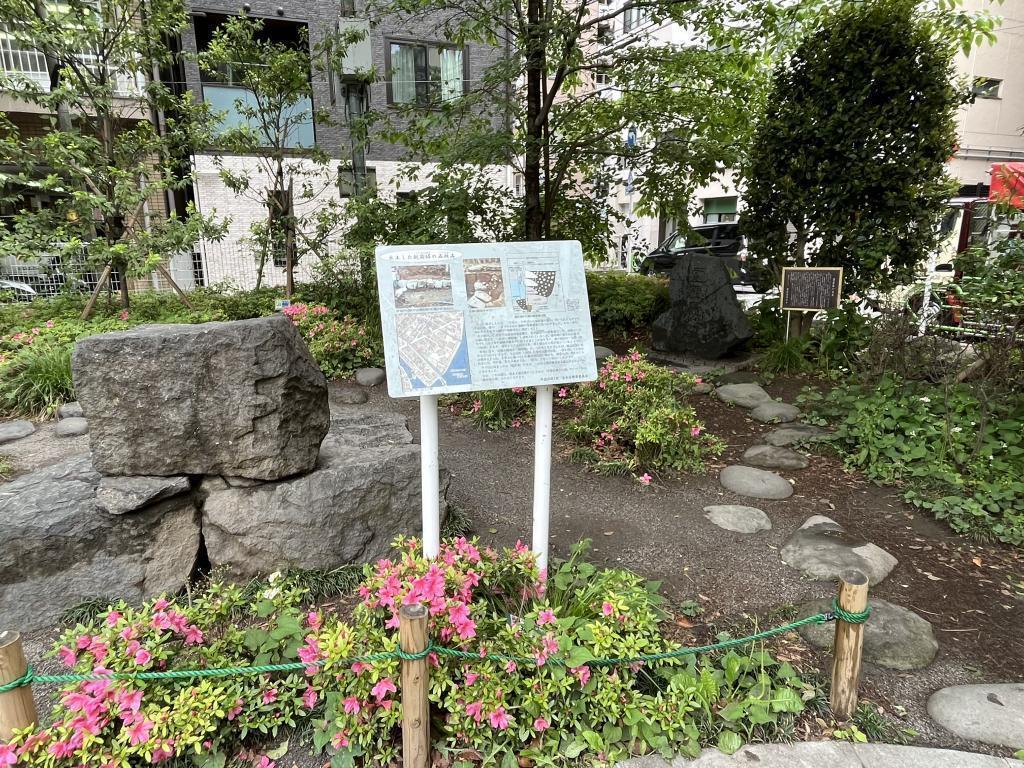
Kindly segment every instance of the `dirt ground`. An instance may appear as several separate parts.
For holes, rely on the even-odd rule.
[[[706,608],[693,631],[698,638],[745,620],[765,626],[777,623],[805,600],[834,595],[833,584],[808,580],[781,562],[778,552],[788,536],[813,514],[825,514],[852,532],[897,556],[900,565],[871,594],[912,609],[932,622],[939,642],[939,653],[928,669],[905,673],[866,665],[862,691],[893,719],[921,734],[913,743],[1009,755],[1012,751],[961,741],[932,722],[926,714],[927,696],[943,686],[988,681],[1024,680],[1024,565],[1020,553],[1006,546],[977,544],[955,536],[944,526],[904,503],[895,489],[878,487],[847,471],[836,458],[816,454],[807,469],[783,473],[794,482],[795,494],[787,500],[755,503],[723,489],[716,480],[719,468],[737,462],[743,451],[773,427],[751,420],[745,411],[704,395],[693,395],[692,402],[708,429],[727,443],[726,451],[704,476],[660,478],[646,488],[629,478],[602,476],[568,460],[569,446],[556,438],[551,489],[551,555],[563,557],[580,538],[593,539],[592,562],[629,568],[651,579],[663,580],[663,592],[673,601],[696,600]],[[505,546],[531,537],[533,435],[531,427],[499,433],[481,432],[466,419],[443,412],[440,427],[441,463],[453,473],[449,500],[469,513],[475,533],[488,543]],[[764,510],[774,523],[772,531],[752,536],[724,531],[703,518],[703,506],[722,503],[751,504]],[[370,402],[405,412],[414,435],[418,428],[417,400],[394,401],[378,389]],[[779,380],[765,387],[772,395],[792,402],[806,381]],[[828,656],[807,652],[821,670],[828,670]]]

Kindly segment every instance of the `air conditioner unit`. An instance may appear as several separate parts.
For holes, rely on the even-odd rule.
[[[346,35],[351,32],[359,32],[363,35],[358,41],[350,43],[345,50],[341,63],[340,76],[350,76],[365,72],[374,68],[371,48],[369,20],[349,17],[342,17],[338,21],[337,27],[339,34]]]

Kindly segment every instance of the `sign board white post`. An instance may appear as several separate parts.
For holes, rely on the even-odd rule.
[[[438,557],[440,544],[440,499],[439,476],[440,470],[438,440],[438,395],[425,395],[420,398],[421,480],[423,549],[425,557],[432,559]]]
[[[426,557],[437,557],[440,544],[439,515],[438,398],[442,394],[525,387],[537,387],[532,544],[540,569],[546,569],[548,560],[553,386],[595,380],[597,375],[582,249],[576,241],[380,246],[375,252],[389,395],[393,397],[420,397],[423,546]]]
[[[543,574],[546,570],[548,563],[548,550],[550,519],[550,492],[553,392],[553,387],[549,385],[536,387],[535,446],[533,504],[532,550],[536,555],[538,567]]]

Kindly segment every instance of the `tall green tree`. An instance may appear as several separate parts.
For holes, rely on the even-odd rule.
[[[937,223],[955,186],[944,169],[955,144],[955,113],[963,98],[955,84],[953,65],[954,46],[946,25],[934,23],[913,0],[872,0],[844,3],[824,14],[775,72],[744,171],[746,180],[744,225],[759,254],[767,257],[776,270],[786,265],[843,266],[847,289],[886,288],[908,280],[927,253],[937,246]]]
[[[209,113],[187,93],[177,93],[152,75],[177,63],[167,40],[185,28],[189,18],[182,0],[63,0],[58,4],[39,0],[0,0],[0,19],[7,20],[6,31],[15,47],[44,54],[47,81],[16,72],[0,73],[0,92],[40,109],[49,123],[45,132],[25,131],[9,116],[0,116],[0,155],[15,171],[0,178],[0,197],[18,211],[0,231],[0,251],[22,259],[59,258],[67,269],[84,259],[86,265],[104,269],[94,299],[113,269],[121,274],[121,304],[128,306],[127,278],[149,274],[170,254],[191,248],[200,238],[221,236],[222,227],[193,210],[185,217],[151,215],[150,202],[191,184],[190,170],[180,162],[208,139]],[[23,205],[26,187],[50,194],[51,204],[32,211]]]

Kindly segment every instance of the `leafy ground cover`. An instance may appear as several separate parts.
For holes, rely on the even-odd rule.
[[[500,552],[463,538],[445,541],[438,561],[425,561],[415,540],[397,540],[395,556],[366,567],[357,605],[347,614],[311,608],[302,581],[276,573],[257,589],[213,583],[190,597],[153,600],[138,608],[119,603],[65,633],[53,651],[65,666],[79,673],[160,670],[297,662],[308,666],[297,671],[230,678],[86,681],[65,686],[48,725],[20,733],[10,744],[0,744],[0,761],[10,765],[113,766],[186,760],[208,768],[234,761],[270,768],[275,742],[302,729],[336,766],[390,764],[400,754],[398,660],[353,661],[353,657],[397,648],[397,612],[400,605],[422,604],[428,607],[434,645],[475,653],[470,661],[441,653],[430,655],[434,747],[453,765],[518,765],[523,758],[538,765],[562,762],[612,763],[628,755],[652,752],[696,754],[702,745],[715,744],[731,754],[747,740],[788,739],[809,705],[820,707],[820,692],[763,646],[696,658],[689,656],[658,662],[599,667],[597,658],[658,653],[680,647],[665,633],[669,618],[655,584],[623,569],[600,569],[586,561],[583,543],[543,581],[531,553],[520,545]]]

